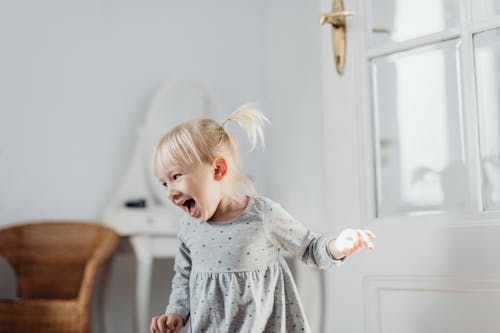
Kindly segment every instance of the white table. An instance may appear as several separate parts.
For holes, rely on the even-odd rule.
[[[154,258],[174,258],[177,247],[176,236],[180,219],[178,215],[172,213],[172,209],[160,206],[147,208],[116,208],[107,210],[104,215],[104,223],[112,228],[122,236],[129,237],[135,253],[137,260],[136,291],[135,289],[136,300],[135,304],[136,322],[136,333],[149,332],[150,321],[149,314],[149,309],[151,290],[151,283],[153,264]]]

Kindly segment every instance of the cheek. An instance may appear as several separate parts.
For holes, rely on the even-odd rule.
[[[217,207],[221,196],[220,189],[218,186],[214,186],[214,184],[207,184],[204,188],[203,195],[205,199],[209,202],[210,202],[210,206]]]

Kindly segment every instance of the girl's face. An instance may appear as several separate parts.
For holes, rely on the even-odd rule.
[[[215,213],[222,198],[222,183],[217,175],[217,166],[204,164],[200,166],[192,167],[188,167],[173,163],[169,163],[161,183],[166,187],[169,200],[184,211],[190,216],[204,222],[210,219]]]

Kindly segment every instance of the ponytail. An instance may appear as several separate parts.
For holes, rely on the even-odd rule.
[[[230,121],[234,121],[244,130],[247,135],[251,145],[251,151],[256,147],[257,141],[261,142],[262,148],[265,145],[263,131],[263,126],[265,122],[270,123],[267,117],[252,104],[248,103],[243,105],[238,108],[222,122],[222,126],[225,127],[226,123]]]

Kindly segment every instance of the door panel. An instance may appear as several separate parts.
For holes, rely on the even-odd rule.
[[[347,226],[371,229],[377,236],[375,250],[356,253],[339,268],[327,272],[327,314],[325,318],[325,332],[499,332],[500,324],[497,315],[500,309],[500,265],[496,259],[500,249],[500,162],[500,106],[498,94],[500,62],[498,2],[488,0],[491,10],[482,12],[468,1],[433,1],[420,16],[421,8],[410,8],[410,1],[344,0],[345,7],[357,14],[347,19],[346,67],[342,77],[336,73],[331,52],[331,37],[329,29],[322,29],[325,137],[327,180],[327,206],[331,232],[336,233]],[[422,29],[395,37],[395,31],[403,31],[413,18],[423,23]],[[441,25],[426,28],[427,20],[442,15]],[[321,1],[323,13],[331,10],[331,4]]]

